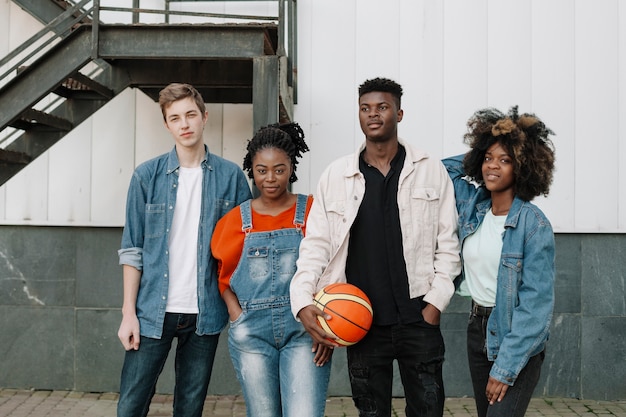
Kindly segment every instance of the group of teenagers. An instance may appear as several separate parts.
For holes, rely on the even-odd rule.
[[[308,149],[302,128],[296,123],[270,125],[259,129],[249,141],[242,168],[211,153],[202,140],[208,116],[203,99],[193,85],[172,83],[160,92],[159,101],[165,126],[176,142],[172,151],[137,166],[130,183],[119,260],[123,268],[123,308],[118,336],[126,351],[121,377],[118,417],[145,417],[173,342],[176,338],[174,416],[201,417],[220,334],[228,323],[228,348],[250,417],[323,417],[333,353],[340,345],[318,325],[318,315],[333,320],[313,304],[314,295],[329,283],[353,283],[368,295],[374,311],[372,327],[361,341],[345,348],[353,402],[360,416],[391,416],[393,364],[396,360],[405,396],[407,417],[443,416],[445,395],[442,374],[445,348],[440,326],[441,315],[455,292],[471,297],[467,334],[467,355],[478,416],[523,416],[539,379],[554,306],[555,246],[551,223],[531,199],[548,193],[554,170],[553,132],[534,114],[519,114],[516,106],[505,113],[491,107],[477,111],[470,118],[462,141],[469,146],[467,153],[439,161],[398,136],[398,124],[403,120],[401,85],[387,78],[366,79],[358,88],[358,116],[365,140],[357,151],[333,162],[323,171],[314,196],[292,193],[298,161]],[[246,173],[257,190],[253,199]]]

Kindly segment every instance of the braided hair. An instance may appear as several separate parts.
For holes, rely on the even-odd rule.
[[[244,158],[243,165],[243,169],[248,172],[248,177],[254,180],[254,174],[252,168],[252,161],[255,155],[261,150],[274,148],[284,151],[289,157],[292,163],[293,171],[289,179],[290,184],[297,181],[297,177],[295,173],[298,160],[302,155],[301,154],[310,150],[304,140],[304,132],[296,122],[284,124],[274,124],[261,128],[247,144],[247,152]]]
[[[464,142],[470,146],[470,150],[466,155],[463,162],[465,173],[480,183],[483,183],[482,166],[487,149],[495,143],[500,143],[512,157],[515,180],[515,194],[524,201],[529,201],[540,195],[548,195],[553,176],[555,156],[553,143],[548,136],[555,134],[538,117],[530,113],[518,114],[518,106],[513,106],[506,115],[494,108],[488,108],[476,111],[467,123],[468,131],[464,136]]]

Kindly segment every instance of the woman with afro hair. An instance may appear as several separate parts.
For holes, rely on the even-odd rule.
[[[291,312],[289,286],[296,267],[300,242],[306,231],[306,221],[312,202],[312,196],[293,194],[288,186],[297,180],[295,172],[299,156],[308,150],[302,129],[295,123],[282,125],[273,125],[260,129],[249,142],[243,166],[259,192],[258,197],[245,202],[225,215],[216,225],[211,244],[212,255],[217,259],[219,288],[230,315],[229,350],[238,379],[242,387],[248,416],[261,417],[320,417],[324,416],[327,388],[330,376],[332,348],[314,342],[301,323],[295,320]]]
[[[469,120],[464,140],[470,149],[466,154],[443,160],[453,181],[459,216],[459,235],[462,245],[463,271],[457,282],[460,294],[472,296],[472,306],[467,329],[467,352],[476,405],[479,417],[523,416],[539,379],[554,306],[555,246],[551,224],[542,211],[530,201],[535,197],[548,194],[554,171],[554,149],[549,136],[554,133],[534,114],[519,114],[516,106],[506,114],[490,108],[477,111]]]

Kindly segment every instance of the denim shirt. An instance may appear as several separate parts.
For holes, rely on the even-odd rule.
[[[169,262],[168,239],[172,223],[177,193],[179,162],[175,148],[170,152],[143,163],[137,167],[131,179],[127,197],[126,222],[122,237],[121,248],[118,252],[120,264],[134,267],[142,272],[136,305],[141,335],[152,338],[161,338],[168,295]],[[219,333],[226,325],[228,317],[227,310],[218,290],[216,262],[210,253],[210,242],[216,222],[231,209],[251,197],[250,188],[243,172],[236,164],[209,153],[205,145],[206,155],[201,165],[203,172],[201,209],[197,249],[198,281],[197,286],[199,311],[196,332],[200,335]]]
[[[495,361],[489,375],[511,386],[530,358],[544,350],[549,333],[554,304],[555,248],[553,231],[550,223],[541,210],[533,204],[515,197],[506,219],[502,250],[497,279],[496,304],[488,320],[487,329],[487,353],[489,361]],[[469,180],[464,173],[462,163],[464,154],[442,160],[453,182],[459,215],[459,236],[462,245],[468,236],[475,232],[491,206],[490,194],[485,188]],[[460,276],[457,280],[457,286],[464,277]]]

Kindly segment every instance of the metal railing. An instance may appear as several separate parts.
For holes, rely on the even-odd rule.
[[[0,59],[0,89],[18,75],[21,69],[35,62],[60,41],[69,36],[78,25],[91,24],[92,59],[96,66],[85,75],[90,76],[100,71],[98,56],[98,42],[99,26],[110,23],[101,18],[107,14],[125,17],[125,24],[149,24],[155,22],[141,23],[141,15],[161,15],[163,22],[157,24],[170,24],[170,17],[178,16],[181,23],[189,24],[184,19],[193,19],[195,23],[243,22],[272,22],[278,25],[278,40],[277,55],[287,57],[287,81],[293,92],[293,101],[297,101],[296,77],[297,39],[297,11],[296,0],[243,0],[252,2],[278,3],[277,15],[267,16],[201,12],[183,9],[182,0],[164,0],[164,9],[147,9],[139,7],[139,0],[133,0],[133,7],[110,7],[101,5],[101,0],[67,0],[71,6],[25,42]],[[4,148],[22,132],[12,128],[6,128],[0,140],[0,148]],[[64,98],[54,97],[47,104],[39,106],[43,110],[55,107]],[[217,0],[184,0],[186,5],[215,2]],[[172,10],[172,3],[178,3],[181,7],[177,10]],[[225,3],[242,0],[220,0]]]
[[[100,24],[107,24],[100,18],[106,13],[119,13],[126,14],[131,17],[126,20],[131,24],[141,23],[140,18],[141,14],[163,16],[163,23],[170,24],[170,16],[179,16],[183,18],[195,18],[198,23],[214,22],[218,19],[234,21],[255,22],[275,22],[278,26],[278,55],[287,56],[288,68],[288,83],[295,88],[297,32],[297,15],[296,0],[247,0],[253,2],[278,3],[277,15],[271,16],[248,15],[219,13],[209,13],[186,10],[171,10],[171,3],[178,3],[182,5],[181,0],[165,0],[163,9],[148,9],[138,8],[139,0],[133,0],[133,8],[101,6],[101,0],[71,0],[72,7],[65,11],[17,48],[12,51],[0,60],[0,88],[16,76],[21,68],[35,61],[61,40],[70,35],[76,26],[89,22],[92,28],[92,58],[96,59],[98,50],[98,30]],[[186,0],[185,5],[198,4],[202,2],[212,2],[216,0]],[[221,0],[225,3],[242,0]]]

